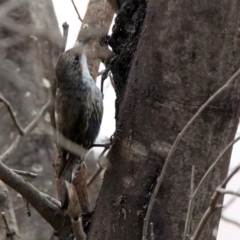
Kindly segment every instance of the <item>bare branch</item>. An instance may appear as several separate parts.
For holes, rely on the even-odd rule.
[[[23,196],[36,210],[55,230],[59,232],[63,231],[63,226],[67,224],[67,225],[70,224],[68,220],[64,215],[63,212],[50,201],[45,198],[43,194],[39,192],[36,188],[29,183],[27,182],[21,177],[15,173],[5,165],[1,162],[0,163],[0,179],[5,183]]]
[[[42,196],[43,196],[48,199],[48,200],[54,204],[59,208],[61,207],[61,205],[60,201],[59,201],[51,196],[46,194],[42,192],[40,192]]]
[[[6,217],[5,212],[2,212],[1,215],[6,228],[6,239],[9,239],[10,238],[12,240],[16,239],[14,238],[15,232],[10,229],[8,221]],[[9,238],[7,237],[9,236]]]
[[[154,226],[152,222],[150,224],[150,234],[151,240],[154,240]]]
[[[50,99],[42,108],[39,113],[33,120],[24,130],[25,134],[24,136],[25,136],[32,132],[36,127],[40,121],[47,111],[50,105]],[[16,150],[22,138],[21,136],[18,136],[8,149],[0,156],[0,161],[2,162],[6,162],[11,154]]]
[[[21,176],[29,177],[32,178],[36,178],[38,175],[35,173],[28,172],[19,170],[11,169],[13,171],[17,174]]]
[[[206,224],[211,216],[218,208],[217,202],[219,197],[220,197],[221,193],[216,190],[218,189],[225,188],[230,179],[240,170],[240,165],[238,165],[222,182],[217,188],[213,195],[212,194],[211,200],[209,206],[205,212],[195,231],[191,240],[198,240]]]
[[[183,240],[187,239],[187,238],[189,235],[190,226],[191,222],[193,206],[194,200],[193,198],[194,184],[195,167],[193,166],[192,165],[191,181],[190,188],[190,192],[189,203],[187,215],[185,224],[184,235]]]
[[[234,195],[224,206],[223,212],[236,201],[237,197],[237,196]],[[237,192],[240,192],[240,190],[239,188]]]
[[[215,190],[222,194],[228,194],[233,195],[239,197],[240,197],[240,193],[234,191],[228,190],[223,189],[225,188],[218,188]]]
[[[155,201],[156,196],[160,188],[163,181],[163,179],[166,173],[166,170],[170,162],[171,158],[174,153],[179,142],[183,136],[184,134],[195,120],[209,104],[227,88],[228,88],[233,81],[238,77],[240,73],[240,69],[238,69],[238,70],[223,86],[219,89],[203,104],[189,121],[178,135],[173,144],[170,150],[166,159],[160,175],[157,179],[157,183],[154,190],[150,200],[147,212],[145,217],[146,221],[144,221],[143,232],[142,240],[146,240],[147,231],[149,222],[150,215]]]
[[[100,173],[104,170],[104,166],[101,165],[101,160],[106,160],[108,159],[104,157],[105,152],[108,151],[109,147],[110,149],[110,144],[106,144],[106,145],[104,149],[100,155],[98,159],[99,159],[98,162],[100,168],[99,168],[91,175],[87,181],[87,187],[91,187],[89,186],[94,182],[98,175],[100,175]]]
[[[205,173],[203,177],[196,188],[193,194],[193,198],[195,198],[196,195],[203,183],[206,179],[209,174],[214,168],[221,159],[225,153],[229,150],[229,148],[233,145],[238,141],[240,140],[240,137],[237,137],[237,138],[229,143],[219,155],[217,158],[209,168],[206,173]]]
[[[68,36],[69,24],[68,26],[67,22],[66,22],[62,24],[63,30],[63,40],[62,45],[60,50],[60,54],[64,52],[66,48],[67,40]]]
[[[14,124],[18,131],[21,136],[23,136],[25,133],[23,129],[15,116],[14,113],[13,109],[11,105],[3,95],[0,91],[0,102],[2,102],[6,107],[12,119]]]
[[[25,206],[25,212],[26,212],[28,217],[31,217],[31,214],[29,202],[24,198],[23,197],[23,201]]]
[[[74,0],[71,0],[75,10],[78,16],[78,18],[82,23],[83,21],[80,15],[76,6],[74,2]]]
[[[5,222],[6,230],[7,228],[6,235],[6,240],[9,239],[13,239],[15,240],[20,239],[18,227],[12,203],[11,197],[8,190],[7,186],[1,180],[0,182],[0,195],[1,203],[0,207],[1,211],[0,212],[4,212],[7,223],[7,225]],[[4,218],[3,221],[5,221]],[[9,228],[10,230],[10,231],[8,230]],[[7,226],[8,224],[8,228]]]
[[[68,195],[69,203],[68,210],[68,214],[71,220],[72,224],[72,226],[75,237],[76,240],[85,240],[86,238],[82,225],[82,219],[81,217],[82,213],[81,206],[80,206],[76,190],[73,184],[69,183],[70,182],[65,181],[66,186]]]
[[[100,166],[89,178],[87,181],[87,187],[91,187],[90,186],[94,181],[97,177],[97,176],[101,175],[100,174],[103,170],[102,166],[101,168]]]
[[[227,222],[239,228],[240,228],[240,223],[231,219],[227,218],[226,216],[222,215],[221,218],[223,220],[226,222]]]

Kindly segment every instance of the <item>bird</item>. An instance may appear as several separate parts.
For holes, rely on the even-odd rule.
[[[68,198],[66,188],[64,181],[72,182],[74,178],[74,173],[77,166],[83,162],[85,156],[78,156],[70,152],[58,143],[58,135],[61,134],[69,140],[89,150],[99,134],[103,113],[103,97],[101,91],[96,85],[89,71],[87,61],[85,50],[85,46],[77,46],[68,50],[60,55],[55,68],[55,72],[57,87],[55,106],[57,114],[56,126],[57,134],[57,145],[59,156],[59,167],[57,173],[57,178],[62,180],[61,207],[66,210],[68,203]]]

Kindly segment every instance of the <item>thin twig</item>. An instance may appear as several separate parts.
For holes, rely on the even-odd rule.
[[[157,194],[163,181],[163,179],[166,173],[166,170],[170,162],[172,156],[175,151],[178,144],[184,134],[191,125],[195,120],[209,104],[211,102],[221,93],[237,78],[240,73],[240,69],[238,69],[238,70],[227,82],[210,97],[198,110],[185,126],[181,132],[179,133],[172,146],[169,152],[163,167],[160,175],[157,180],[157,183],[154,190],[150,200],[148,208],[145,219],[143,229],[143,235],[141,239],[146,240],[147,231],[151,212],[152,212],[153,205],[155,201],[156,197]]]
[[[101,173],[104,169],[104,168],[101,164],[100,162],[104,157],[105,152],[110,148],[110,144],[107,145],[109,146],[105,146],[104,150],[102,152],[99,156],[98,160],[99,168],[91,175],[87,181],[87,187],[91,187],[89,186],[94,182],[98,175],[102,174]]]
[[[240,228],[240,223],[234,220],[230,219],[223,215],[222,214],[221,219],[231,224],[236,226],[236,227]]]
[[[201,180],[200,181],[193,194],[193,198],[195,198],[196,195],[203,183],[206,179],[209,174],[214,168],[217,164],[222,158],[227,151],[228,151],[230,147],[236,143],[236,142],[240,140],[240,137],[237,137],[237,138],[229,143],[219,155],[217,158],[205,173]]]
[[[26,212],[28,217],[31,217],[31,214],[29,202],[23,197],[23,201],[25,206],[25,212]]]
[[[187,237],[189,237],[190,226],[192,217],[192,213],[194,201],[193,197],[194,185],[195,166],[192,166],[191,180],[190,187],[190,192],[189,203],[187,215],[185,224],[184,235],[183,240],[187,239]]]
[[[54,204],[45,197],[32,185],[28,182],[27,182],[20,176],[15,173],[4,164],[0,161],[0,179],[10,187],[12,188],[23,196],[36,210],[56,231],[61,232],[63,228],[61,227],[65,225],[70,225],[70,224],[69,220],[65,217],[62,211]]]
[[[78,18],[82,23],[83,21],[80,15],[76,6],[74,2],[74,0],[71,0],[75,10],[78,16]]]
[[[28,172],[14,169],[10,169],[19,175],[32,178],[36,178],[38,175],[35,173]]]
[[[10,228],[8,222],[6,218],[5,212],[1,212],[1,215],[2,217],[7,230],[8,231],[10,231]]]
[[[225,188],[218,188],[215,190],[222,194],[228,194],[233,195],[239,197],[240,197],[240,193],[234,191],[228,190],[223,189]]]
[[[198,225],[195,231],[191,240],[198,240],[206,224],[213,213],[218,209],[217,204],[218,199],[221,195],[221,193],[217,191],[217,189],[221,188],[225,188],[227,184],[230,180],[240,169],[240,165],[238,165],[222,182],[216,189],[216,190],[213,195],[212,194],[211,200],[209,206],[205,212]]]
[[[151,240],[154,240],[154,226],[152,222],[150,222],[150,236]]]
[[[236,201],[237,197],[237,196],[234,195],[224,206],[223,212]],[[240,192],[240,189],[238,189],[237,192]]]
[[[33,120],[24,130],[25,134],[24,136],[25,136],[32,132],[37,126],[40,121],[47,111],[50,105],[50,99],[42,108],[39,113]],[[0,156],[0,162],[6,162],[11,154],[16,150],[22,138],[21,136],[18,136],[8,149]]]
[[[46,198],[55,205],[59,208],[61,207],[61,205],[60,201],[59,201],[51,196],[46,194],[47,193],[40,192],[40,194]]]
[[[18,131],[21,136],[23,136],[25,133],[23,129],[15,116],[14,113],[13,109],[11,105],[3,95],[0,91],[0,102],[2,102],[6,107],[12,119],[14,124]]]
[[[53,133],[53,135],[56,135],[57,137],[57,145],[60,146],[66,150],[78,156],[82,157],[86,155],[88,151],[88,150],[83,147],[82,146],[75,143],[65,137],[59,132],[54,129],[52,129]],[[49,133],[48,129],[43,129],[43,130],[45,134],[49,134]]]
[[[60,50],[60,54],[64,52],[65,52],[66,46],[68,36],[69,24],[68,26],[67,22],[65,22],[62,24],[63,30],[63,38],[62,45]]]
[[[101,168],[100,166],[89,178],[87,181],[87,187],[91,187],[90,186],[94,181],[97,177],[99,174],[100,176],[100,174],[103,170],[102,166]]]

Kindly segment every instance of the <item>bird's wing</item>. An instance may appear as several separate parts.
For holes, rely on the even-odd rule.
[[[84,147],[89,148],[90,148],[96,139],[99,133],[100,128],[102,120],[103,112],[103,104],[102,95],[100,91],[95,84],[92,87],[93,94],[92,97],[92,112],[89,121],[88,129],[84,141]]]
[[[92,110],[92,105],[85,103],[80,99],[81,104],[77,104],[72,107],[72,104],[65,101],[59,101],[58,112],[61,112],[58,117],[57,126],[58,130],[64,137],[73,142],[79,145],[82,145],[87,131]],[[77,156],[66,150],[62,144],[58,144],[58,148],[60,153],[60,163],[58,173],[58,178],[60,178],[67,170],[72,171],[73,165],[76,159],[80,159],[83,157]]]

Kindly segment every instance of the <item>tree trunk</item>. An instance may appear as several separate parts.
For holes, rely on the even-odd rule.
[[[167,155],[176,137],[196,111],[215,91],[219,89],[236,70],[239,66],[239,44],[234,37],[237,32],[240,19],[240,1],[211,1],[205,0],[192,3],[190,0],[178,1],[149,0],[145,9],[143,0],[129,2],[119,12],[112,37],[112,46],[119,59],[113,65],[114,78],[117,89],[117,128],[116,141],[109,156],[110,164],[105,174],[103,184],[94,215],[88,239],[127,239],[136,240],[142,238],[143,221],[151,195]],[[194,181],[197,185],[206,171],[222,150],[234,137],[238,123],[239,109],[239,84],[237,81],[206,108],[193,124],[180,142],[168,168],[163,184],[158,193],[151,216],[150,222],[153,222],[155,239],[182,239],[189,199],[190,180],[192,164],[196,170]],[[196,197],[190,231],[191,235],[210,202],[210,197],[221,180],[226,176],[231,152],[229,151],[221,162],[212,172]],[[204,230],[201,239],[213,239],[213,229],[218,226],[220,211],[211,218]],[[141,29],[141,17],[135,18],[141,9],[143,19],[145,11],[147,12]],[[135,49],[141,31],[141,36],[133,59],[131,54]]]

